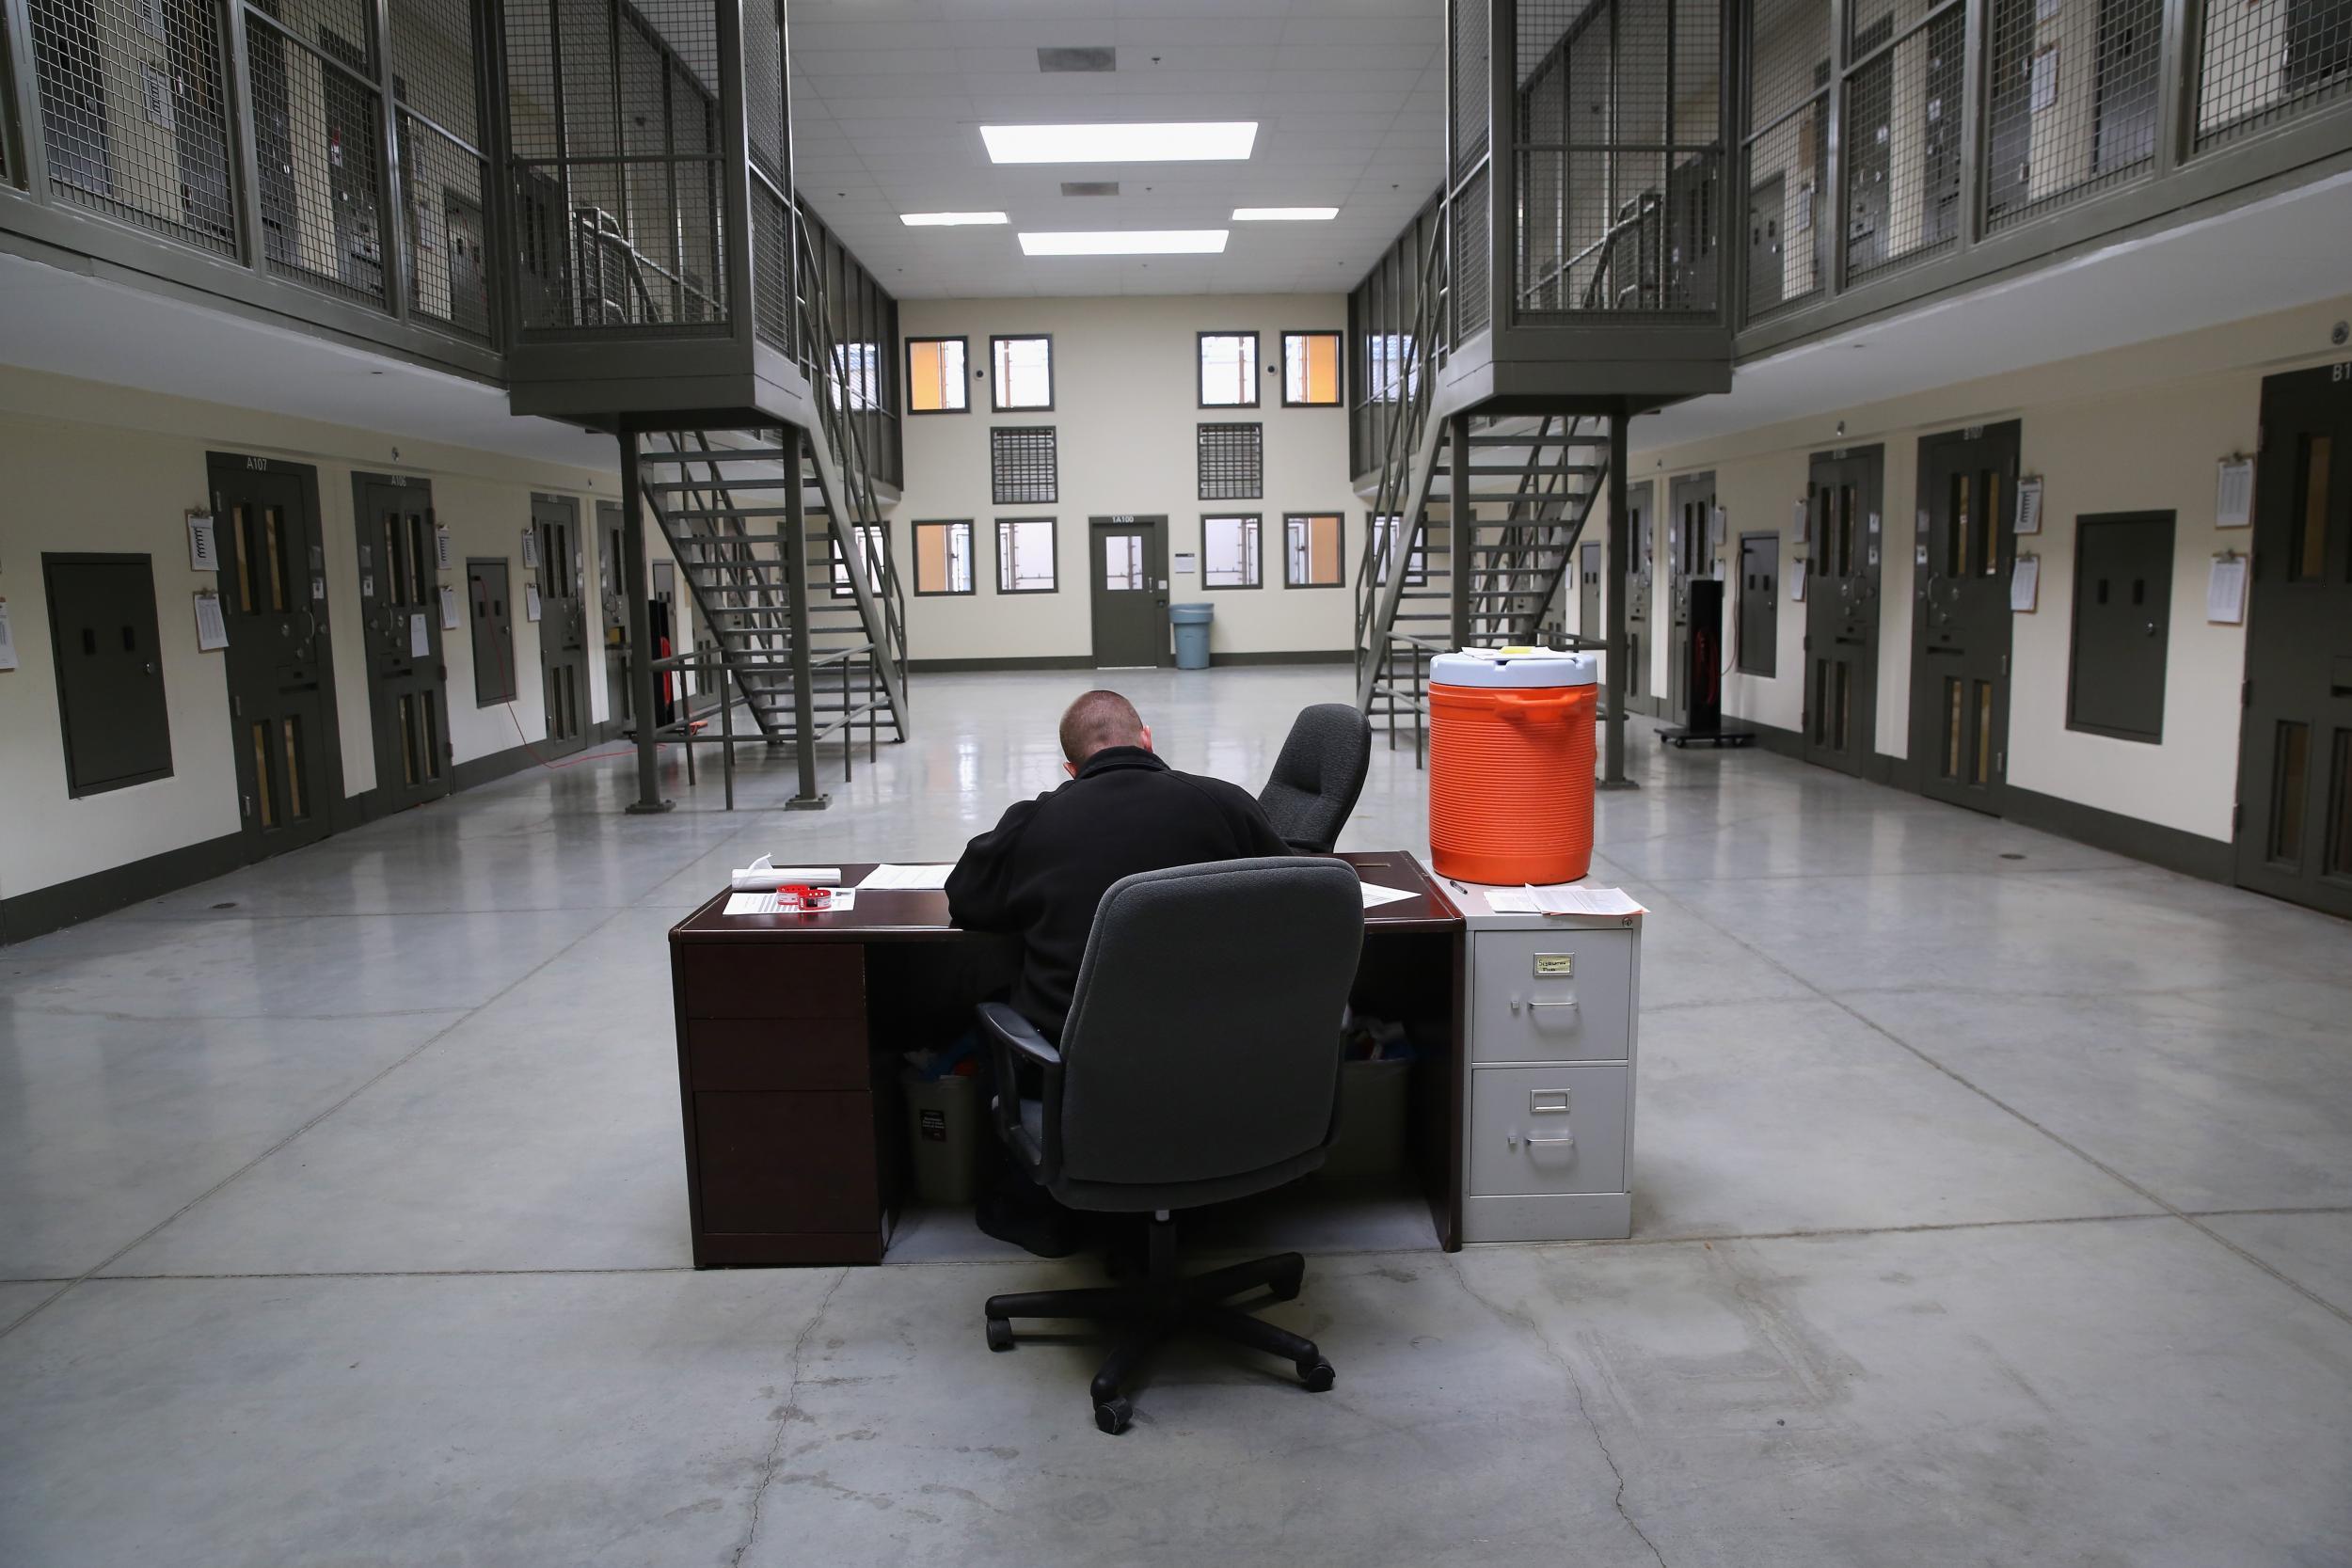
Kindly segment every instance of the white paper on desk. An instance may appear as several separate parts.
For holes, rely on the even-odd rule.
[[[1646,913],[1645,910],[1620,889],[1566,884],[1538,888],[1487,889],[1485,895],[1489,909],[1495,913],[1556,914],[1616,917]]]
[[[738,892],[770,890],[787,885],[803,885],[839,882],[841,875],[838,867],[810,866],[775,867],[771,855],[761,855],[749,867],[736,869],[731,874],[731,887]]]
[[[878,864],[858,885],[860,889],[879,891],[943,891],[954,867],[948,863],[933,864]]]
[[[1367,910],[1390,903],[1411,898],[1418,895],[1414,891],[1389,887],[1368,882],[1360,883],[1363,906]]]
[[[844,912],[854,909],[855,890],[835,890],[830,909],[814,911],[784,910],[778,907],[778,894],[772,890],[731,893],[723,913],[730,916],[746,915]]]

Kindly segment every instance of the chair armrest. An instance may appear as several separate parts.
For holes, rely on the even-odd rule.
[[[992,1038],[1037,1066],[1056,1069],[1063,1064],[1058,1052],[1027,1020],[1004,1003],[982,1003],[977,1009],[978,1020]]]

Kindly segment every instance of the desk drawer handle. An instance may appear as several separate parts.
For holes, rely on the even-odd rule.
[[[1531,1011],[1546,1009],[1565,1012],[1567,1016],[1566,1021],[1572,1025],[1579,1022],[1579,1002],[1574,998],[1554,1001],[1539,1000],[1524,1000],[1516,993],[1508,997],[1509,1009],[1516,1014],[1525,1009]]]
[[[1572,1148],[1574,1142],[1573,1133],[1549,1136],[1522,1135],[1515,1130],[1506,1133],[1506,1146],[1515,1151],[1523,1141],[1531,1151],[1539,1148]]]

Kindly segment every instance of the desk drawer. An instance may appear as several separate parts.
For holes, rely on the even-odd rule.
[[[693,1096],[696,1175],[703,1231],[718,1233],[878,1232],[881,1209],[874,1099],[870,1093],[698,1092]]]
[[[1471,1059],[1476,1063],[1538,1061],[1625,1061],[1629,1059],[1634,935],[1626,929],[1562,928],[1545,931],[1479,931],[1471,940]]]
[[[870,1081],[865,1022],[857,1019],[693,1019],[687,1025],[689,1083],[693,1090],[864,1090]]]
[[[1469,1193],[1479,1195],[1612,1193],[1625,1192],[1629,1066],[1579,1066],[1479,1069],[1472,1071]]]
[[[864,951],[860,945],[773,942],[691,942],[680,944],[675,953],[684,994],[684,1012],[691,1018],[729,1019],[862,1019],[865,1010]]]

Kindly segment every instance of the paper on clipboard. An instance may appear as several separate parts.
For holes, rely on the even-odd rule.
[[[2019,555],[2013,564],[2009,605],[2012,612],[2031,613],[2036,611],[2038,605],[2039,557],[2031,555]]]
[[[2222,625],[2241,625],[2245,617],[2247,580],[2247,559],[2233,553],[2214,558],[2209,579],[2206,611],[2208,623]]]

